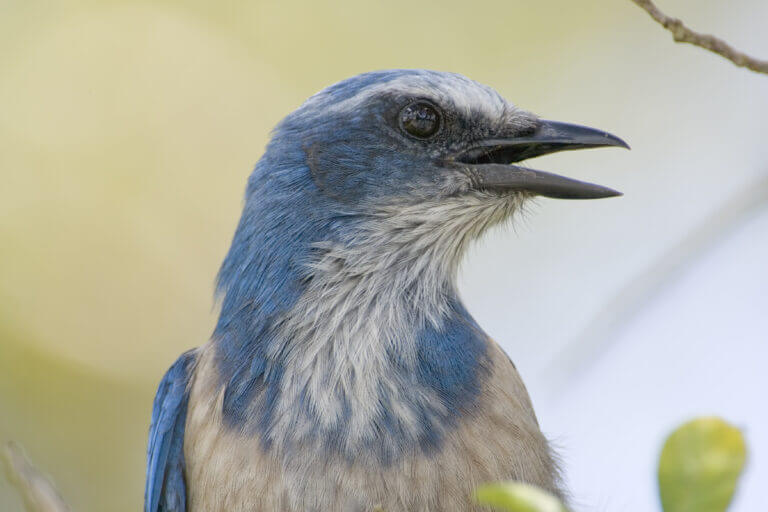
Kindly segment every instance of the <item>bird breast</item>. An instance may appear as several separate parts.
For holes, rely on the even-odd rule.
[[[186,475],[189,492],[189,511],[194,512],[284,511],[293,512],[336,510],[341,511],[373,511],[378,505],[388,511],[460,511],[475,510],[471,498],[475,487],[484,482],[511,479],[529,482],[559,494],[556,469],[548,444],[539,430],[527,393],[513,365],[495,343],[491,342],[489,354],[490,372],[473,413],[463,417],[455,428],[446,434],[439,449],[427,454],[416,451],[387,464],[364,455],[353,460],[341,455],[330,455],[317,450],[317,446],[301,446],[287,454],[278,445],[267,449],[257,433],[250,433],[228,427],[223,420],[221,410],[223,392],[210,343],[201,350],[200,362],[192,385],[184,448],[187,467]]]

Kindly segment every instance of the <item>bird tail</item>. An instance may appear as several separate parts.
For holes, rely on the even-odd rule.
[[[21,446],[14,442],[10,442],[5,445],[2,455],[5,461],[8,478],[18,489],[22,495],[27,512],[71,512],[70,508],[64,501],[49,478],[35,468],[26,456]]]

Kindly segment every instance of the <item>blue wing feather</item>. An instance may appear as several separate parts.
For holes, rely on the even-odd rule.
[[[186,493],[184,477],[185,466],[183,450],[184,428],[186,418],[190,379],[193,370],[195,359],[194,351],[188,351],[179,358],[166,373],[161,382],[154,400],[148,446],[144,512],[186,512]]]

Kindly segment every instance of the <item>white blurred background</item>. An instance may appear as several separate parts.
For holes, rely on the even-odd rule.
[[[558,444],[578,510],[659,510],[654,471],[662,440],[673,427],[695,415],[717,414],[743,428],[750,448],[747,470],[732,510],[750,512],[765,504],[764,483],[768,481],[768,414],[766,406],[768,339],[768,77],[748,72],[700,49],[678,44],[629,0],[442,2],[231,2],[175,1],[145,2],[72,0],[55,2],[11,1],[0,5],[0,433],[0,439],[17,439],[54,479],[74,510],[137,510],[142,496],[145,439],[154,387],[179,352],[206,341],[217,314],[212,305],[213,278],[234,231],[246,178],[267,140],[270,127],[309,95],[340,79],[371,69],[417,67],[457,71],[494,87],[510,100],[545,117],[603,128],[629,141],[633,151],[606,150],[555,155],[537,160],[538,167],[618,188],[624,198],[583,202],[540,200],[512,228],[496,229],[469,252],[461,276],[461,291],[476,320],[509,352],[527,382],[544,431]],[[768,59],[767,1],[660,0],[660,7],[697,29],[717,34],[749,53]],[[0,479],[0,510],[22,510],[14,491]]]

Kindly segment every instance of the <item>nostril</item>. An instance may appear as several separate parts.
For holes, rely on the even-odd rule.
[[[538,131],[540,127],[540,123],[537,122],[535,125],[531,125],[521,129],[514,135],[517,137],[528,137],[534,135]]]

